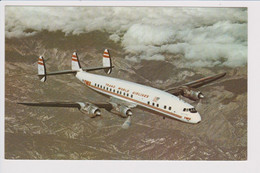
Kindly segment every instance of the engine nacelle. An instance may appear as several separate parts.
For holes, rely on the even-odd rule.
[[[193,88],[190,88],[185,86],[180,88],[182,91],[182,95],[185,97],[190,99],[194,101],[201,99],[205,98],[204,97],[204,96],[201,91],[197,90]]]
[[[79,106],[80,105],[79,109],[82,113],[87,114],[88,114],[89,117],[93,118],[93,117],[101,115],[101,113],[100,109],[96,106],[90,103],[86,102],[87,103],[78,102]]]
[[[131,109],[125,106],[121,105],[117,105],[113,107],[115,108],[115,110],[120,113],[121,116],[125,118],[132,115],[132,113]]]

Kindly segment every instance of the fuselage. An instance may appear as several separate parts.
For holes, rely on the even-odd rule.
[[[201,117],[194,107],[186,102],[175,96],[171,94],[161,90],[147,86],[115,78],[85,72],[81,70],[81,71],[77,72],[76,77],[83,83],[92,89],[103,94],[140,106],[144,107],[153,111],[158,112],[166,116],[166,117],[178,119],[178,120],[190,123],[197,123],[201,121]]]

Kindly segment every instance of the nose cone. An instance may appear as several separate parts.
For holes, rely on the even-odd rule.
[[[197,113],[197,116],[196,114],[194,121],[195,119],[195,123],[199,123],[201,121],[201,117],[199,113]]]
[[[194,114],[196,115],[192,115],[192,118],[190,122],[191,123],[197,124],[198,123],[201,121],[201,117],[199,113]]]

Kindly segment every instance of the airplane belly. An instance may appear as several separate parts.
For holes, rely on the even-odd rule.
[[[145,106],[140,106],[140,110],[141,109],[147,112],[158,115],[164,117],[170,118],[171,119],[175,119],[186,122],[183,118],[179,118],[171,115],[169,114],[164,113],[164,112],[149,108]]]

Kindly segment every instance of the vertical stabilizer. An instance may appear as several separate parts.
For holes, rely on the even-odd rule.
[[[39,77],[41,82],[45,82],[46,80],[46,69],[44,59],[41,55],[38,60],[38,75]]]
[[[72,56],[72,59],[71,64],[72,70],[76,70],[81,69],[81,67],[78,56],[76,52],[74,52]]]
[[[112,71],[112,64],[111,58],[109,52],[109,50],[107,49],[105,49],[103,55],[103,67],[111,67],[111,68],[105,69],[103,70],[108,74],[110,74]]]

